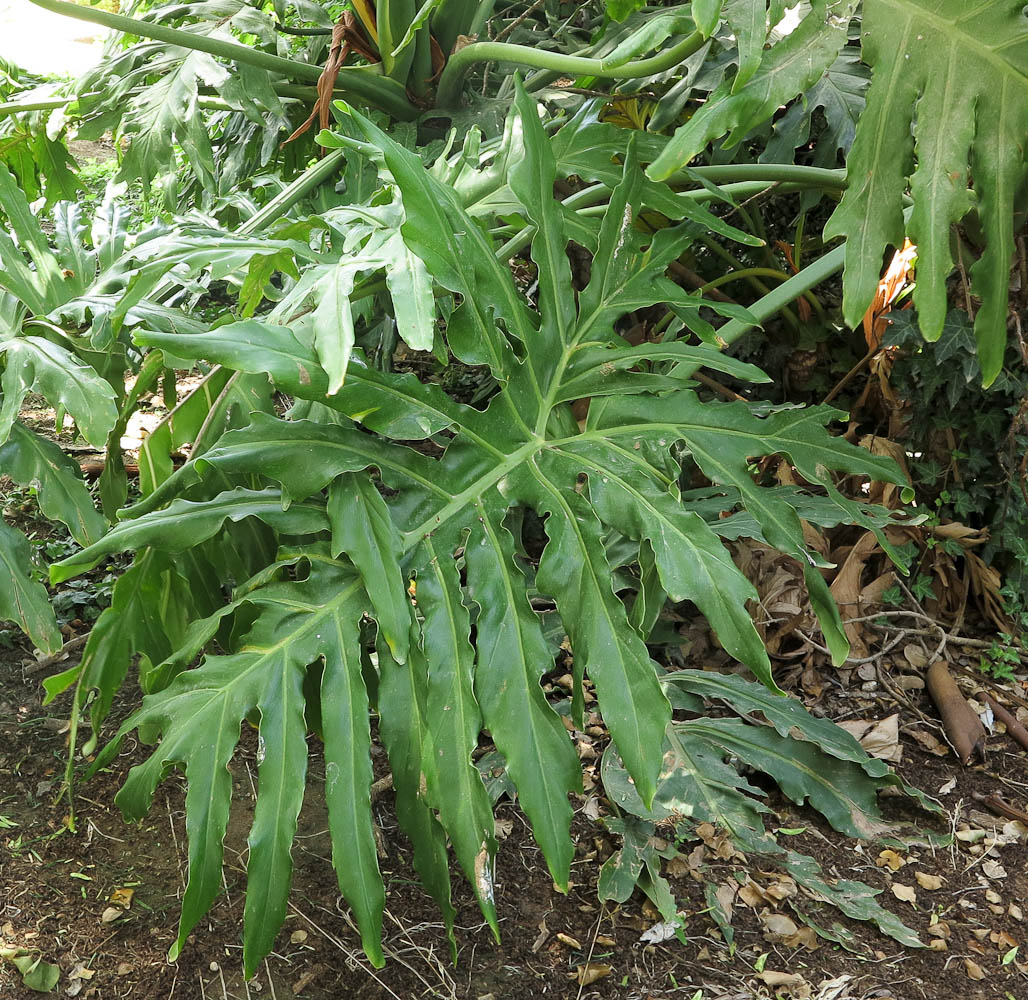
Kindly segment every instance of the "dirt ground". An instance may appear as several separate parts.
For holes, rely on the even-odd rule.
[[[731,948],[708,916],[702,886],[685,872],[673,871],[672,886],[688,919],[683,939],[647,946],[639,937],[660,919],[639,893],[620,908],[600,904],[595,889],[599,866],[613,848],[609,834],[580,807],[573,827],[579,848],[568,897],[555,891],[518,807],[503,800],[498,809],[498,832],[503,835],[496,876],[502,943],[495,945],[466,885],[455,875],[459,955],[453,966],[435,904],[414,884],[409,846],[396,827],[389,791],[377,801],[387,893],[385,969],[370,968],[335,884],[320,785],[324,769],[312,744],[312,776],[294,850],[295,872],[289,915],[275,950],[249,984],[241,978],[241,929],[246,843],[256,766],[251,732],[233,765],[236,797],[227,841],[225,891],[175,964],[168,963],[185,875],[183,780],[176,776],[160,787],[151,815],[139,825],[124,824],[112,799],[140,748],[128,744],[109,770],[77,790],[77,833],[65,828],[66,802],[58,802],[67,740],[67,696],[44,708],[34,659],[18,649],[3,653],[0,669],[0,939],[37,950],[60,969],[59,995],[140,1000],[207,998],[456,998],[472,1000],[519,1000],[536,997],[728,1000],[756,997],[810,997],[819,1000],[1022,1000],[1028,996],[1028,970],[1022,907],[1028,905],[1028,856],[1023,829],[980,811],[973,795],[997,791],[1024,808],[1028,786],[1024,754],[996,735],[986,765],[967,769],[926,751],[907,733],[915,719],[901,714],[904,756],[899,772],[943,802],[947,816],[935,829],[961,830],[963,838],[944,848],[913,847],[882,856],[882,845],[853,843],[835,833],[812,812],[771,797],[793,848],[815,856],[829,876],[858,879],[884,891],[878,900],[903,918],[931,948],[909,949],[869,928],[826,910],[825,923],[837,922],[855,934],[852,952],[813,937],[811,950],[774,941],[767,906],[752,908],[735,899]],[[773,887],[775,874],[728,859],[717,877]],[[10,966],[0,966],[0,997],[11,1000],[40,995],[26,990]],[[111,905],[118,890],[133,890],[127,910]],[[774,972],[794,977],[779,986]]]

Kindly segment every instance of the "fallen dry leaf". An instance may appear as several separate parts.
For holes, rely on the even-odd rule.
[[[612,970],[611,966],[604,964],[599,964],[590,962],[578,968],[575,976],[580,986],[588,986],[611,974]]]
[[[727,922],[731,923],[734,907],[734,900],[738,889],[737,885],[732,879],[718,887],[715,893],[718,904]]]
[[[773,913],[765,911],[758,916],[763,926],[765,939],[772,941],[777,941],[797,933],[798,926],[791,918],[783,914]]]
[[[894,851],[889,849],[882,850],[875,862],[878,867],[888,867],[893,871],[897,871],[906,863],[902,857]]]
[[[642,933],[639,939],[643,944],[658,944],[671,939],[675,937],[676,931],[681,924],[677,921],[662,921],[653,925]]]
[[[114,889],[109,898],[109,902],[113,905],[120,906],[126,909],[130,907],[134,894],[134,889],[130,887],[120,887]]]
[[[844,974],[836,978],[824,981],[820,984],[818,989],[817,1000],[843,1000],[842,995],[844,992],[848,993],[848,986],[852,982],[853,976]]]
[[[110,923],[115,921],[124,916],[126,912],[122,907],[116,906],[109,906],[102,912],[101,919],[101,923]]]
[[[916,892],[914,888],[900,883],[893,883],[890,888],[893,894],[898,900],[910,903],[913,906],[916,902]]]
[[[533,954],[538,953],[549,936],[550,932],[547,927],[545,917],[538,925],[539,932],[532,945],[531,950]]]
[[[782,879],[769,885],[765,891],[767,897],[774,900],[780,901],[794,896],[798,891],[795,881],[784,876]]]
[[[925,730],[915,727],[907,731],[921,746],[924,750],[937,756],[946,756],[950,751],[947,745],[938,739],[932,734]]]
[[[307,940],[308,936],[308,931],[301,929],[297,929],[290,934],[290,943],[295,945],[297,944],[301,944]]]
[[[577,951],[582,951],[582,944],[575,938],[564,933],[558,932],[556,935],[557,940],[566,946]]]
[[[809,951],[817,950],[821,946],[821,942],[813,928],[807,926],[803,926],[798,928],[797,932],[783,939],[782,943],[791,948],[795,948],[802,947]]]
[[[990,860],[983,861],[982,868],[983,873],[990,879],[1002,879],[1006,877],[1007,873],[1004,867],[998,861]]]
[[[752,908],[755,908],[767,900],[766,892],[755,882],[751,881],[741,886],[738,892],[738,896],[744,904]]]
[[[992,931],[989,936],[989,940],[1001,950],[1006,951],[1018,944],[1017,940],[1005,931]]]
[[[921,888],[931,891],[939,889],[943,884],[943,879],[938,876],[918,871],[915,874],[915,878]]]
[[[977,981],[985,979],[985,973],[979,964],[969,958],[965,958],[964,961],[965,972],[970,979]]]
[[[755,977],[774,990],[785,990],[798,1000],[811,997],[811,987],[801,975],[796,973],[789,973],[770,970],[764,970]]]
[[[690,866],[685,856],[681,854],[675,854],[667,863],[665,867],[665,871],[668,877],[672,879],[677,879],[683,877],[690,872]],[[698,849],[703,850],[702,845]]]
[[[899,763],[902,757],[902,748],[899,741],[899,714],[894,714],[880,721],[872,720],[850,720],[837,723],[840,727],[845,729],[856,738],[865,751],[872,756],[893,763]]]

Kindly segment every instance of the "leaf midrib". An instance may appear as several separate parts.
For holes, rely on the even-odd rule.
[[[658,423],[654,422],[583,431],[578,434],[556,439],[535,439],[527,443],[452,497],[450,501],[420,524],[403,535],[404,552],[408,552],[417,545],[427,533],[439,527],[521,465],[527,464],[542,451],[548,449],[558,450],[561,446],[586,441],[606,443],[608,438],[632,435],[650,436],[663,430],[677,439],[689,439],[683,428],[696,427],[699,431],[753,441],[755,433],[724,426],[713,427],[686,423]],[[790,443],[808,450],[817,446],[799,438],[789,439],[776,432],[773,442],[782,444],[774,452],[788,452]],[[826,461],[831,459],[831,453],[826,451]]]

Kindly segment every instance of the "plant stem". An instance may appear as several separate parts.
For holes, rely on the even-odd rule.
[[[843,190],[847,186],[845,169],[832,169],[790,164],[755,163],[751,164],[734,164],[689,168],[672,174],[667,183],[674,185],[688,182],[692,176],[697,176],[717,184],[741,181],[789,182],[804,186]]]
[[[787,281],[789,276],[780,270],[767,267],[757,267],[744,268],[726,273],[702,285],[697,291],[703,293],[736,280],[752,277],[774,277],[780,282]]]
[[[148,38],[189,49],[202,51],[228,60],[251,65],[316,85],[323,71],[319,66],[285,58],[239,43],[180,30],[163,24],[79,6],[66,0],[29,0],[34,4],[55,13],[102,25],[117,31]],[[380,63],[373,66],[347,67],[342,70],[338,79],[338,89],[403,120],[413,119],[418,112],[410,103],[402,86],[383,77]]]
[[[789,275],[778,269],[766,267],[752,267],[726,273],[706,283],[696,290],[702,294],[726,284],[739,279],[754,277],[771,277],[783,283],[790,279]],[[815,295],[808,290],[801,293],[818,313],[823,315],[823,307]],[[769,289],[766,294],[771,294]]]
[[[111,13],[100,9],[85,8],[65,0],[29,0],[34,4],[55,13],[103,25],[114,30],[196,50],[205,51],[213,55],[257,66],[316,84],[321,74],[320,67],[284,58],[237,43],[184,31],[163,24]]]
[[[239,229],[240,236],[251,235],[264,229],[290,209],[295,204],[335,173],[344,157],[345,149],[337,149],[327,155],[316,164],[308,168],[298,177],[246,221]]]
[[[0,115],[34,111],[51,110],[65,106],[77,98],[71,97],[57,97],[24,102],[15,101],[0,103]]]
[[[84,98],[101,96],[98,91],[89,93],[43,99],[31,101],[13,101],[0,104],[0,115],[47,110],[53,110],[64,107]],[[279,83],[273,83],[272,88],[278,97],[311,102],[317,98],[317,88],[310,86]],[[199,91],[200,97],[218,100],[216,93],[213,88],[201,87]],[[221,109],[235,110],[223,101],[209,106]],[[340,98],[344,98],[344,92],[340,90],[335,92]]]
[[[841,270],[845,261],[845,243],[835,248],[771,291],[748,308],[759,324],[780,310],[783,306]],[[753,323],[738,319],[733,319],[716,330],[717,336],[727,347],[755,327]],[[680,376],[690,374],[701,366],[684,364],[675,371]]]
[[[69,724],[69,740],[68,753],[65,770],[63,793],[67,796],[68,808],[67,827],[71,833],[76,833],[76,824],[74,798],[74,763],[77,746],[77,738],[80,719],[80,703],[83,674],[80,670],[75,686],[72,700]]]
[[[280,33],[301,37],[307,37],[328,36],[333,33],[333,27],[293,27],[278,23],[276,23],[273,28]]]
[[[472,37],[477,37],[483,33],[485,27],[492,15],[495,7],[495,0],[481,0],[469,27],[468,35]]]
[[[699,32],[694,32],[675,45],[654,56],[611,66],[605,59],[568,55],[509,43],[485,41],[469,44],[451,56],[442,73],[437,94],[437,106],[448,107],[456,105],[459,101],[464,76],[471,66],[479,62],[495,60],[562,73],[571,76],[585,75],[610,79],[627,79],[645,77],[672,68],[697,50],[705,43]]]

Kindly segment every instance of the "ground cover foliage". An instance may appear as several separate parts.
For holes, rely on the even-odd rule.
[[[601,771],[622,846],[601,874],[600,895],[622,901],[639,885],[669,923],[678,914],[651,837],[658,824],[725,828],[740,851],[777,856],[799,884],[911,946],[918,939],[857,883],[831,884],[809,859],[782,850],[762,826],[760,794],[737,764],[762,771],[849,836],[886,833],[874,798],[888,785],[933,808],[846,734],[779,695],[753,611],[758,596],[725,543],[748,537],[796,560],[829,657],[842,665],[851,645],[808,526],[858,525],[904,570],[896,542],[901,464],[831,432],[843,410],[778,401],[762,368],[727,351],[758,324],[783,323],[799,340],[840,331],[811,290],[844,267],[843,322],[858,324],[877,288],[884,251],[909,236],[920,247],[914,303],[924,337],[944,336],[953,223],[964,222],[956,250],[978,251],[969,290],[978,297],[975,377],[994,382],[1007,349],[1007,281],[1025,166],[1020,149],[1028,24],[1019,7],[865,3],[699,3],[679,7],[534,5],[354,3],[130,3],[114,14],[52,0],[37,5],[115,27],[110,60],[59,96],[9,90],[0,195],[10,232],[0,238],[0,455],[3,475],[37,490],[40,510],[82,546],[49,569],[54,587],[132,552],[76,666],[46,681],[49,698],[69,690],[93,730],[82,751],[103,768],[133,730],[156,747],[117,797],[126,817],[142,817],[170,767],[185,769],[189,871],[175,956],[219,892],[234,751],[244,722],[260,733],[258,796],[249,841],[243,963],[249,974],[272,948],[284,915],[311,733],[323,743],[335,870],[371,961],[380,965],[383,898],[371,813],[372,726],[387,751],[399,819],[453,942],[448,845],[495,932],[493,801],[475,759],[487,733],[558,886],[567,887],[572,854],[570,797],[582,779],[567,727],[581,729],[592,690],[611,740]],[[25,535],[0,520],[0,611],[46,653],[63,640]],[[704,615],[722,648],[764,685],[694,670],[667,673],[657,647],[668,601]],[[792,243],[792,277],[760,258],[771,240],[744,200],[773,186],[803,193],[803,212],[825,223],[819,196],[846,190],[821,235]],[[120,174],[92,221],[83,218],[59,137],[70,120],[82,136],[113,131],[122,147]],[[95,498],[61,448],[18,418],[26,393],[38,393],[106,457]],[[172,408],[139,451],[139,497],[131,502],[121,438],[141,400],[161,387]],[[104,730],[107,712],[135,662],[145,699],[114,735]],[[563,722],[539,680],[569,653],[574,684]],[[726,275],[688,280],[725,261],[758,291],[745,305],[715,292]],[[146,226],[123,209],[124,185],[141,185],[165,205]],[[403,371],[403,359],[431,357],[458,382]],[[952,53],[944,74],[923,55],[929,46]],[[766,474],[774,457],[790,468],[787,481]],[[739,711],[739,719],[709,714],[714,700]],[[311,105],[324,128],[301,133]],[[200,376],[179,401],[176,378]]]

